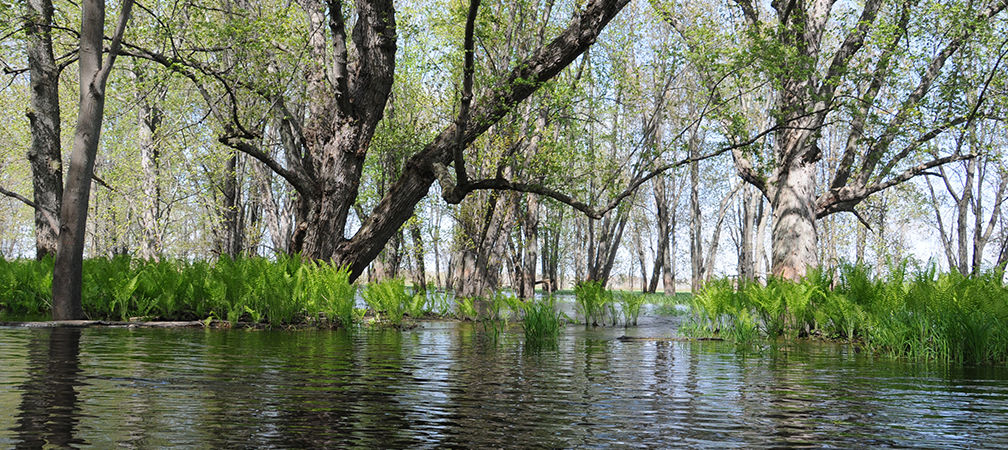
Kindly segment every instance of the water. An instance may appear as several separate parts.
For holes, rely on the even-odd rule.
[[[440,447],[593,447],[597,446],[696,447],[829,446],[842,447],[988,447],[1008,444],[1008,370],[1001,368],[948,368],[873,358],[835,344],[773,344],[741,351],[731,344],[715,342],[620,341],[619,335],[670,336],[669,319],[651,319],[635,330],[567,328],[556,349],[526,349],[519,329],[493,339],[472,323],[430,322],[410,331],[364,330],[350,335],[342,331],[265,331],[182,329],[0,329],[0,447],[54,445],[113,447]]]

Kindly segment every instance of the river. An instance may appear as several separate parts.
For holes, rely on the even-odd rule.
[[[76,329],[0,329],[0,446],[193,447],[565,447],[625,446],[690,447],[836,446],[841,447],[988,447],[1008,444],[1008,371],[1004,368],[967,368],[903,362],[869,356],[844,345],[817,343],[770,343],[742,349],[726,342],[623,341],[620,335],[673,336],[672,319],[653,316],[632,329],[568,326],[555,348],[526,347],[519,327],[495,336],[473,323],[431,321],[409,330],[298,330],[294,331],[96,328]]]

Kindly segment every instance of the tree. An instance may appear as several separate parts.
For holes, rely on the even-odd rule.
[[[29,0],[25,18],[25,28],[27,39],[27,51],[31,83],[31,108],[28,113],[31,130],[31,148],[28,155],[32,170],[36,236],[36,257],[40,259],[55,254],[59,227],[59,216],[63,192],[62,161],[60,134],[59,77],[62,67],[57,64],[53,52],[52,33],[53,7],[51,0]]]
[[[133,4],[132,0],[123,0],[116,28],[107,56],[102,61],[105,12],[105,0],[86,0],[82,2],[82,14],[79,57],[80,87],[80,108],[60,214],[60,230],[53,276],[53,320],[71,320],[84,318],[81,303],[82,262],[89,197],[104,112],[105,86],[117,55]]]
[[[949,162],[966,159],[972,155],[950,152],[934,157],[922,157],[920,149],[940,135],[981,115],[986,91],[966,103],[952,93],[962,92],[949,58],[971,45],[988,46],[992,20],[1005,9],[1006,1],[947,5],[919,5],[912,1],[869,0],[862,6],[825,0],[773,1],[768,12],[761,3],[739,0],[732,3],[744,23],[737,26],[748,47],[718,54],[699,39],[721,15],[687,15],[675,6],[658,6],[662,16],[673,24],[695,52],[697,63],[705,68],[705,85],[717,89],[719,97],[726,100],[740,83],[725,83],[732,78],[745,81],[762,79],[771,88],[774,102],[767,128],[773,130],[772,154],[763,155],[750,148],[735,148],[733,155],[738,174],[761,191],[773,208],[772,253],[774,275],[795,281],[817,265],[818,219],[837,212],[855,212],[854,207],[870,195],[892,187]],[[843,121],[849,130],[840,162],[825,189],[816,188],[816,168],[822,159],[821,138],[823,127],[831,120]],[[1000,57],[986,59],[982,77],[971,81],[982,86],[1002,71]],[[726,121],[728,134],[747,138],[747,122],[738,114]],[[920,8],[937,7],[938,14],[915,14]]]
[[[308,19],[310,63],[305,66],[306,95],[303,120],[295,111],[294,98],[250,83],[226,79],[220,71],[176,54],[165,55],[135,46],[127,46],[130,55],[152,59],[200,84],[219,83],[226,99],[219,116],[224,132],[220,141],[257,159],[286,180],[298,192],[297,220],[290,250],[309,258],[327,259],[350,268],[353,279],[360,275],[407,219],[444,167],[454,164],[456,174],[465,174],[464,160],[455,158],[462,150],[586,50],[628,0],[595,0],[587,3],[556,38],[532,52],[478,97],[472,97],[472,107],[463,107],[462,120],[450,124],[406,161],[401,175],[350,238],[344,237],[350,212],[358,197],[363,167],[376,127],[383,115],[394,78],[397,43],[395,10],[390,0],[372,0],[353,3],[356,20],[348,42],[346,12],[341,1],[322,2],[310,0],[303,4]],[[270,155],[257,146],[261,127],[249,126],[234,112],[239,109],[237,88],[245,88],[281,114],[281,132],[290,133],[292,145],[283,161]],[[468,184],[464,176],[444,186],[447,197],[456,202],[474,190],[488,188],[481,183]],[[218,103],[203,86],[208,106]]]

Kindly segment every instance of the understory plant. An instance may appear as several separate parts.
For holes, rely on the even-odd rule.
[[[586,281],[580,283],[574,288],[574,292],[576,301],[575,306],[576,311],[584,320],[585,325],[590,325],[595,326],[604,325],[608,319],[615,324],[616,318],[616,311],[613,304],[613,296],[612,292],[606,289],[601,281]]]
[[[537,346],[555,344],[564,323],[564,315],[557,310],[554,298],[550,296],[545,296],[539,299],[531,300],[523,304],[523,315],[522,326],[525,336],[526,345],[533,345]]]
[[[641,309],[647,297],[644,295],[628,292],[619,292],[616,296],[621,308],[624,324],[624,326],[636,326]]]
[[[938,274],[933,267],[911,273],[904,262],[882,277],[872,277],[868,269],[860,266],[844,265],[834,270],[814,271],[798,283],[772,279],[765,285],[749,283],[736,287],[729,279],[710,282],[692,301],[693,318],[686,328],[692,334],[719,335],[742,341],[765,337],[816,337],[853,342],[879,354],[918,360],[933,360],[967,364],[1008,362],[1008,289],[1002,283],[1002,274],[995,272],[966,277],[957,272]]]
[[[380,320],[394,326],[400,325],[405,314],[411,308],[414,297],[407,289],[402,279],[390,279],[367,285],[362,294],[365,302]],[[423,308],[422,303],[419,309]]]
[[[355,286],[349,282],[349,273],[344,269],[322,262],[304,261],[296,256],[281,256],[274,260],[247,257],[233,258],[223,257],[213,262],[177,260],[142,260],[118,256],[110,258],[91,258],[84,261],[82,273],[82,304],[86,318],[97,320],[202,320],[207,318],[278,325],[322,321],[347,328],[360,319],[354,312]],[[48,317],[51,299],[52,261],[0,260],[0,310],[9,319],[23,320]]]

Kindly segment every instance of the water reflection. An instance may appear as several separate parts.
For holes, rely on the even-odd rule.
[[[76,435],[80,412],[77,395],[77,388],[81,383],[79,357],[81,330],[76,328],[57,328],[36,336],[29,344],[28,378],[20,387],[22,393],[15,431],[20,441],[19,447],[41,447],[45,445],[62,447],[87,444]]]
[[[613,330],[568,329],[553,350],[524,347],[520,332],[494,335],[471,323],[431,323],[415,330],[305,331],[65,329],[48,331],[0,330],[0,447],[12,446],[181,447],[507,447],[653,446],[662,447],[838,446],[846,447],[923,445],[981,447],[1008,441],[1008,372],[1004,368],[962,369],[914,365],[857,355],[840,346],[816,345],[759,348],[743,351],[729,344],[615,340]]]

